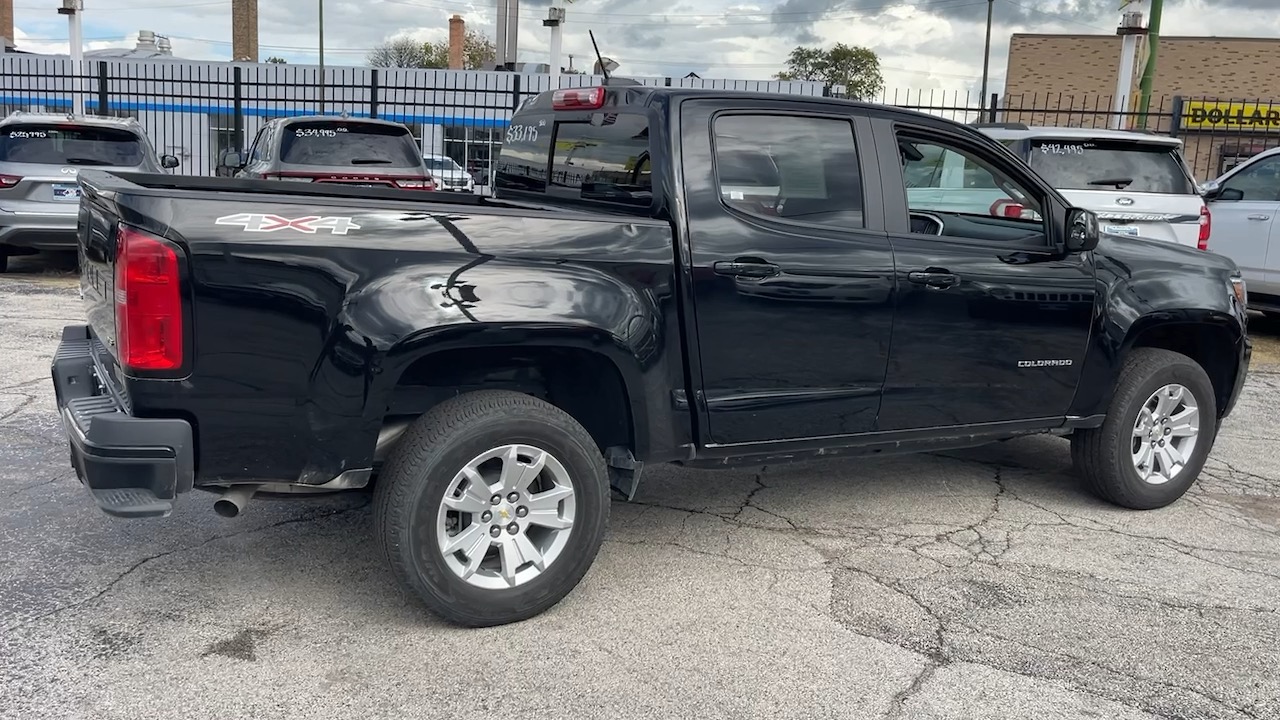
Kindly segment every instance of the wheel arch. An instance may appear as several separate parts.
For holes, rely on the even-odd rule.
[[[650,445],[648,401],[642,362],[622,341],[602,329],[585,326],[534,323],[517,325],[445,327],[419,333],[398,343],[384,356],[377,389],[372,389],[366,403],[366,419],[380,428],[388,417],[418,415],[451,396],[472,390],[504,388],[540,397],[568,413],[588,431],[607,456],[611,448],[623,448],[636,457],[643,457]]]
[[[1238,349],[1245,332],[1235,317],[1228,313],[1210,310],[1196,312],[1154,313],[1139,318],[1131,325],[1122,342],[1117,360],[1118,369],[1134,349],[1147,347],[1166,349],[1189,357],[1204,369],[1213,385],[1218,418],[1223,417],[1234,402],[1241,362]],[[1117,372],[1113,377],[1111,392],[1118,377]]]

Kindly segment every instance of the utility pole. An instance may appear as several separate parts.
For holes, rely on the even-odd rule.
[[[73,110],[76,115],[84,115],[84,100],[82,92],[82,81],[85,75],[83,64],[83,46],[82,23],[80,14],[83,10],[83,0],[62,0],[62,6],[57,13],[67,15],[68,19],[69,51],[75,77],[73,96]],[[100,109],[99,113],[105,113],[105,109]]]
[[[1163,0],[1152,0],[1151,11],[1147,34],[1148,38],[1148,52],[1146,62],[1140,82],[1140,97],[1138,123],[1138,129],[1146,129],[1153,81],[1156,69],[1158,51],[1159,37]]]
[[[994,0],[987,0],[988,7],[986,25],[986,35],[981,89],[980,96],[980,103],[984,108],[987,97],[989,76],[989,68],[993,15],[993,10]]]
[[[562,42],[562,27],[565,17],[565,12],[563,8],[553,7],[548,8],[548,17],[543,21],[543,25],[550,28],[549,68],[550,78],[550,89],[559,90],[560,61]]]
[[[326,85],[325,78],[324,43],[324,0],[318,0],[318,16],[319,26],[318,30],[319,60],[319,112],[323,114],[325,106]]]

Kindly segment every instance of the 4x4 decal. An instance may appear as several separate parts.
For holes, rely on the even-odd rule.
[[[286,229],[290,229],[309,234],[314,234],[324,228],[336,235],[345,235],[351,230],[361,229],[351,217],[335,216],[310,216],[292,219],[270,214],[241,213],[217,218],[214,224],[240,226],[247,232],[268,233]]]

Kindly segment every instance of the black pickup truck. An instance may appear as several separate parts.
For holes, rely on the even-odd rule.
[[[515,113],[495,166],[495,198],[268,181],[81,172],[80,268],[88,324],[66,327],[51,370],[76,472],[103,511],[121,517],[162,517],[191,489],[210,491],[218,513],[235,516],[253,495],[373,489],[376,536],[395,577],[444,619],[473,627],[530,618],[558,603],[588,571],[604,538],[612,495],[631,499],[646,464],[724,465],[968,447],[1032,433],[1069,435],[1075,465],[1094,492],[1123,507],[1148,510],[1174,502],[1193,484],[1242,388],[1250,357],[1244,284],[1230,260],[1171,244],[1101,235],[1093,214],[1073,207],[1005,148],[969,127],[928,115],[835,99],[610,85],[537,95]],[[969,188],[999,189],[1004,200],[974,212]],[[962,190],[949,191],[918,180],[960,170]]]

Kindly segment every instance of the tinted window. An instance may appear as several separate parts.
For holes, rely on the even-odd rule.
[[[1242,201],[1264,201],[1269,202],[1280,201],[1280,157],[1273,157],[1255,163],[1249,167],[1240,171],[1223,185],[1224,190],[1237,190],[1243,193]]]
[[[495,186],[499,191],[504,189],[543,192],[546,188],[547,165],[552,139],[553,118],[549,115],[516,115],[507,129],[498,159],[495,164]]]
[[[20,163],[103,166],[135,166],[143,163],[145,150],[139,137],[128,131],[108,128],[74,127],[46,124],[7,125],[0,133],[0,161]]]
[[[846,120],[772,115],[730,115],[717,118],[714,123],[716,175],[722,200],[731,208],[754,215],[845,227],[863,227],[863,199],[857,152],[851,124]]]
[[[1183,167],[1179,154],[1168,146],[1124,141],[1084,140],[1054,140],[1036,139],[1031,141],[1029,164],[1055,188],[1070,190],[1110,190],[1121,189],[1127,191],[1178,194],[1193,194],[1195,190]]]
[[[557,122],[552,158],[552,168],[547,191],[550,195],[647,207],[652,201],[652,180],[649,161],[649,135],[647,118],[641,114],[595,113],[590,122]]]
[[[412,137],[407,128],[372,124],[317,121],[313,122],[290,123],[281,130],[280,161],[287,164],[342,166],[396,167],[400,168],[421,166],[422,161]]]

